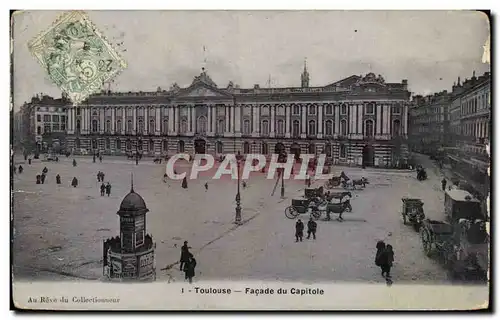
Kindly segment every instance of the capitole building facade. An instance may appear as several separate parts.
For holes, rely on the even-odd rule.
[[[322,87],[309,87],[309,74],[304,64],[300,87],[274,88],[262,88],[256,85],[251,89],[242,89],[230,82],[226,88],[219,88],[204,70],[195,78],[190,86],[181,88],[175,84],[168,90],[158,88],[156,92],[118,92],[104,91],[91,97],[83,103],[69,109],[66,145],[76,153],[83,149],[104,154],[124,154],[138,151],[146,155],[161,156],[184,152],[218,155],[232,152],[270,154],[282,150],[297,155],[302,153],[325,154],[338,164],[392,165],[406,159],[409,154],[406,143],[409,97],[407,80],[397,83],[386,83],[382,76],[369,73],[363,77],[355,75]]]

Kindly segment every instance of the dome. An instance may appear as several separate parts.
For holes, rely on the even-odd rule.
[[[128,211],[144,211],[144,210],[148,211],[144,200],[140,195],[136,193],[132,190],[130,193],[125,196],[120,205],[120,207],[119,212]]]

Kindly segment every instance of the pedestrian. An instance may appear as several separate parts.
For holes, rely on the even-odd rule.
[[[22,173],[24,169],[21,164],[20,166],[19,164],[18,172],[19,170],[19,174],[23,174]]]
[[[195,268],[197,263],[193,255],[191,254],[190,253],[189,260],[184,267],[185,277],[185,279],[189,281],[189,283],[192,283],[192,279],[195,275]]]
[[[304,225],[300,218],[297,220],[295,227],[295,232],[296,242],[302,242],[303,240],[303,235]]]
[[[30,158],[28,158],[28,164],[31,165],[32,159]]]
[[[393,264],[394,258],[394,254],[392,246],[388,243],[385,248],[381,253],[380,261],[381,265],[381,271],[382,269],[381,275],[384,277],[389,278],[391,277],[390,272]]]
[[[203,185],[205,186],[205,190],[208,191],[208,182],[207,182]]]
[[[106,193],[109,198],[111,191],[111,186],[109,182],[107,182],[106,187]]]
[[[55,161],[58,162],[59,160],[59,159],[56,155]]]
[[[188,188],[187,179],[188,178],[184,177],[182,183],[182,188],[186,189]]]
[[[94,153],[93,158],[93,163],[97,162],[96,161],[96,156]]]
[[[77,163],[75,159],[74,158],[72,163],[74,168],[75,167],[77,166]]]
[[[36,175],[36,184],[41,184],[41,175],[37,174],[39,175]]]
[[[309,189],[311,186],[311,180],[310,176],[307,176],[307,185]]]
[[[377,253],[376,251],[375,261],[375,265],[379,267],[381,267],[382,261],[381,263],[382,252],[385,250],[386,246],[385,242],[383,241],[378,241],[376,245]]]
[[[102,159],[103,159],[102,155],[100,155],[99,158],[100,163],[102,163]]]
[[[72,180],[72,181],[71,185],[76,188],[78,185],[78,180],[75,176]]]
[[[105,176],[104,172],[101,172],[101,182],[103,182],[105,178]]]
[[[97,181],[100,182],[101,178],[101,173],[102,172],[98,171],[97,176]]]
[[[446,189],[447,182],[445,178],[443,176],[442,182],[441,180],[442,190],[445,191]]]
[[[163,182],[166,183],[167,183],[167,179],[168,177],[167,173],[164,173],[163,178]]]
[[[181,248],[180,267],[181,272],[182,271],[184,270],[183,267],[185,264],[189,262],[189,258],[191,254],[188,249],[192,248],[188,246],[188,241],[184,241],[184,243],[182,247]]]
[[[244,181],[242,182],[242,186],[244,189],[248,186],[247,185],[246,181]]]
[[[307,232],[307,239],[310,239],[311,233],[312,235],[314,240],[316,240],[316,236],[317,224],[315,221],[313,221],[312,217],[311,217],[307,224],[308,229]]]
[[[106,187],[104,183],[102,183],[100,187],[100,195],[103,196],[104,196]]]
[[[42,172],[41,177],[41,184],[45,184],[44,183],[46,177],[45,173]]]
[[[56,177],[56,184],[61,184],[61,178],[59,174],[57,174]]]

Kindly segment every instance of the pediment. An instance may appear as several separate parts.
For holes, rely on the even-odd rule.
[[[201,97],[222,97],[226,98],[232,96],[228,93],[222,92],[221,90],[214,88],[212,88],[206,85],[202,84],[198,84],[193,86],[192,86],[180,91],[177,96],[178,98],[187,97],[194,97],[192,98]]]

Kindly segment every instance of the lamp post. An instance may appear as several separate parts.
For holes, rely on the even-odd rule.
[[[241,199],[240,194],[240,153],[239,150],[236,157],[237,169],[237,190],[236,199],[235,218],[235,224],[241,224],[241,208],[240,203]]]
[[[281,168],[281,198],[284,199],[285,190],[284,181],[284,177],[285,167]],[[282,151],[281,156],[281,163],[286,163],[287,161],[287,157],[286,153]]]

